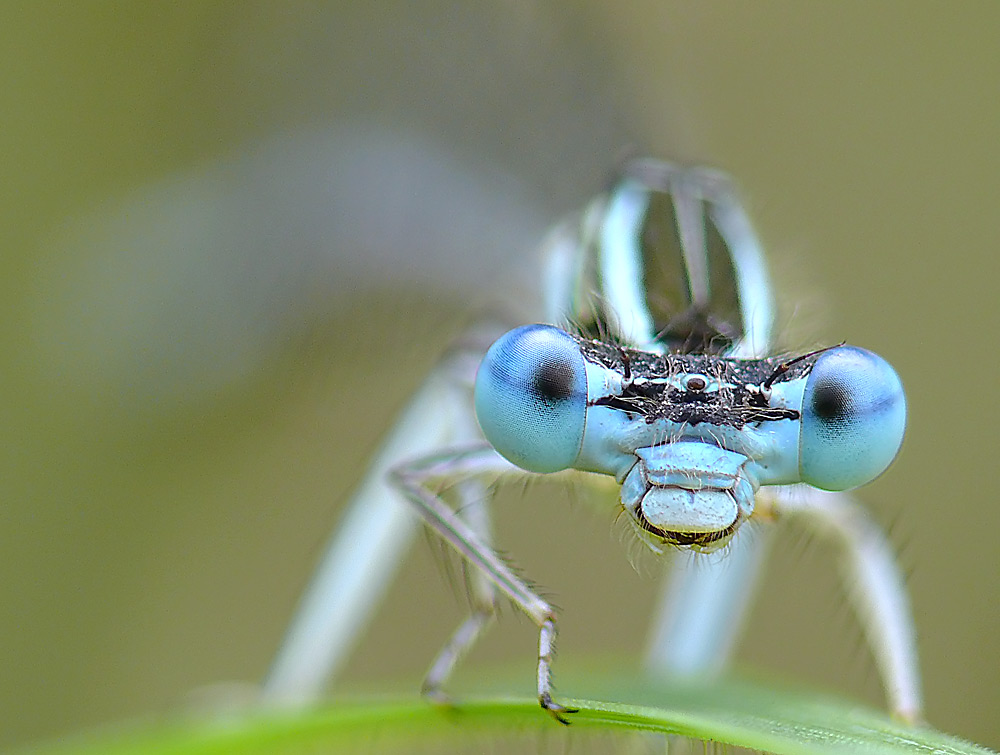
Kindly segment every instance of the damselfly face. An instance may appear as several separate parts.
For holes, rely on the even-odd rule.
[[[316,694],[360,628],[372,601],[364,598],[385,588],[384,552],[396,553],[412,531],[412,518],[395,500],[401,493],[423,520],[474,566],[471,616],[457,630],[429,671],[424,690],[436,700],[455,663],[493,619],[498,595],[505,594],[539,626],[538,695],[542,707],[562,722],[572,712],[552,700],[550,675],[555,636],[556,611],[492,550],[488,508],[496,478],[572,469],[612,476],[621,486],[620,505],[640,536],[656,550],[672,545],[705,552],[730,544],[725,560],[674,570],[663,615],[652,641],[648,664],[659,673],[704,675],[724,665],[768,540],[744,525],[782,515],[834,540],[851,566],[852,596],[871,640],[894,712],[916,718],[921,706],[912,625],[903,584],[884,538],[860,507],[840,492],[870,481],[887,467],[900,448],[907,409],[899,377],[883,359],[863,349],[843,345],[788,357],[770,355],[773,308],[767,273],[758,242],[727,178],[717,172],[643,160],[628,165],[620,181],[578,218],[554,230],[545,248],[545,305],[550,322],[511,329],[490,346],[473,336],[454,350],[413,399],[363,484],[291,631],[264,691],[270,698],[307,698]],[[443,480],[453,493],[454,509],[438,495]]]
[[[905,401],[899,377],[883,359],[865,350],[842,345],[789,360],[771,358],[750,360],[686,353],[659,355],[572,335],[551,326],[530,325],[509,332],[490,348],[478,373],[475,389],[476,414],[486,437],[501,455],[529,472],[552,472],[567,468],[613,475],[622,485],[621,506],[650,543],[710,550],[723,545],[752,514],[759,486],[805,482],[826,490],[844,490],[866,483],[886,469],[901,445],[905,423]]]

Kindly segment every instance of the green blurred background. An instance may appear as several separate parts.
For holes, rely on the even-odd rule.
[[[941,728],[998,748],[1000,691],[1000,479],[996,476],[998,279],[996,198],[1000,195],[1000,6],[994,3],[588,3],[565,7],[531,4],[198,3],[29,3],[5,7],[0,25],[2,300],[2,448],[0,459],[0,746],[186,704],[190,691],[221,681],[260,679],[337,513],[393,415],[504,267],[525,259],[547,224],[593,195],[623,154],[639,152],[726,168],[741,185],[788,305],[781,319],[792,346],[848,340],[886,355],[904,378],[911,407],[908,439],[895,466],[863,494],[901,552],[917,615],[930,721]],[[611,518],[571,504],[551,485],[532,500],[504,496],[499,543],[563,608],[560,664],[598,657],[635,674],[658,580],[633,571]],[[883,704],[877,677],[838,589],[830,552],[791,535],[775,555],[738,655],[741,666]],[[463,610],[422,541],[347,671],[351,685],[412,689]],[[509,613],[459,675],[458,689],[474,690],[483,669],[509,659],[531,691],[535,631]]]

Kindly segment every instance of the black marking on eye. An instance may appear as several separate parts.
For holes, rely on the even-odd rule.
[[[825,423],[836,424],[846,422],[854,412],[854,403],[850,386],[838,380],[826,380],[816,386],[812,398],[812,410],[816,417]]]
[[[531,382],[531,389],[533,393],[546,403],[556,403],[567,399],[573,394],[574,380],[574,373],[573,366],[564,360],[548,360],[543,362],[533,371]]]

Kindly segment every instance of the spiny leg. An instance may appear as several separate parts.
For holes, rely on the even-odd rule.
[[[566,715],[578,712],[577,709],[566,707],[552,700],[552,673],[551,669],[554,656],[556,634],[555,615],[551,615],[542,622],[540,627],[537,677],[537,692],[540,706],[558,721],[565,725],[569,725]]]
[[[421,693],[433,702],[450,706],[452,700],[442,689],[458,662],[475,643],[481,634],[495,618],[495,612],[491,609],[476,607],[468,618],[460,624],[435,659],[422,684]]]
[[[766,513],[768,504],[775,515],[793,517],[812,531],[830,538],[840,551],[843,574],[847,592],[862,625],[867,641],[873,651],[887,697],[894,715],[912,724],[922,718],[922,698],[914,626],[904,581],[889,543],[881,529],[858,502],[845,493],[830,493],[803,485],[775,489],[762,503]]]
[[[522,472],[498,455],[491,447],[485,445],[448,454],[442,454],[398,468],[390,476],[416,508],[427,524],[494,585],[526,613],[539,628],[539,645],[537,675],[537,690],[540,706],[561,723],[568,723],[565,715],[576,711],[556,703],[552,697],[551,668],[556,635],[555,614],[553,608],[512,571],[462,518],[446,505],[428,486],[433,480]],[[459,657],[477,637],[484,621],[473,618],[459,629],[437,660],[432,671],[440,666],[442,673],[435,682],[440,685]]]
[[[437,704],[450,704],[451,700],[443,691],[443,687],[458,662],[492,623],[496,613],[496,588],[481,570],[476,569],[467,577],[469,581],[469,596],[472,612],[457,628],[437,656],[424,680],[421,691],[424,696]],[[458,501],[456,513],[484,543],[491,543],[492,535],[488,504],[492,498],[492,491],[479,477],[462,480],[455,488]]]

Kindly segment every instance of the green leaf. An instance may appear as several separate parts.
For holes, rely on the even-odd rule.
[[[531,699],[468,699],[456,708],[440,709],[418,699],[332,702],[318,708],[290,713],[256,711],[206,718],[139,724],[89,734],[21,751],[45,755],[125,755],[206,755],[220,753],[288,754],[354,752],[443,752],[458,750],[502,752],[507,743],[512,751],[524,752],[524,741],[572,741],[574,752],[592,745],[595,737],[639,737],[628,730],[675,735],[775,753],[986,753],[990,751],[925,727],[908,727],[869,709],[813,695],[750,684],[729,682],[707,686],[632,687],[626,697],[645,700],[644,705],[568,698],[562,702],[578,709],[567,728],[556,722]]]

